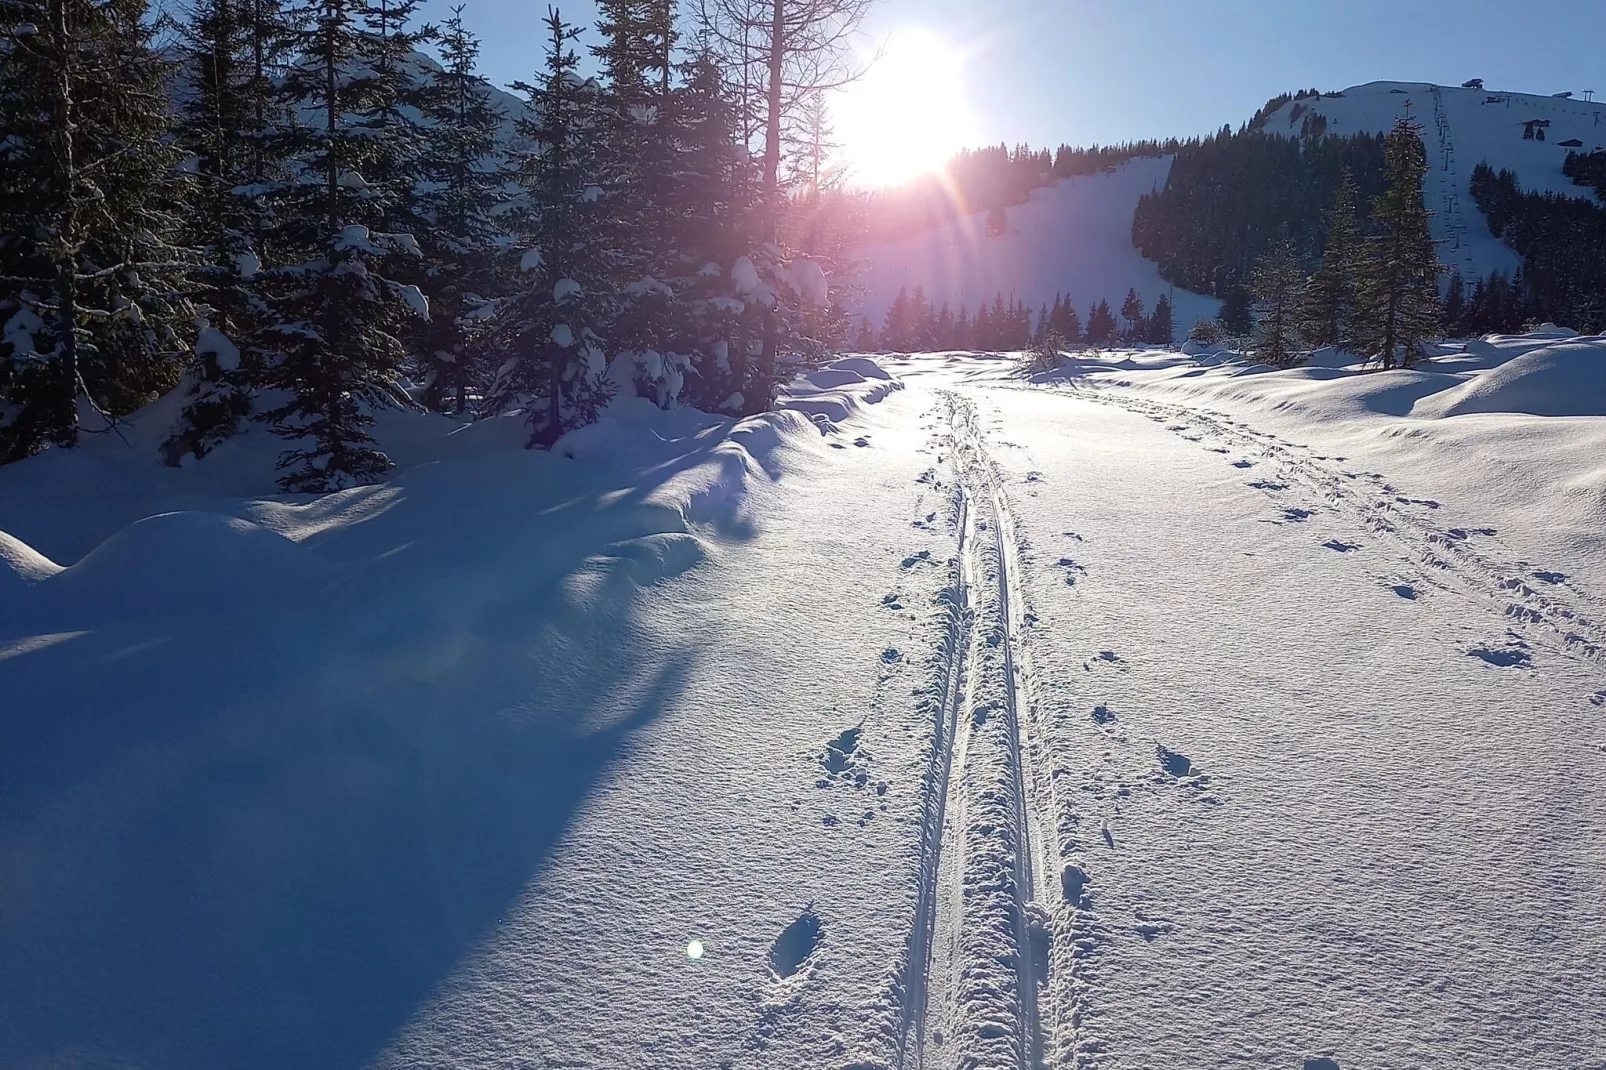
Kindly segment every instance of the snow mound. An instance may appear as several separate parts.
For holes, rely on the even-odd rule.
[[[19,539],[0,530],[0,598],[8,598],[37,582],[47,579],[61,571],[61,567]]]
[[[1425,399],[1412,410],[1412,415],[1438,417],[1477,413],[1516,413],[1553,417],[1606,416],[1606,337],[1563,342],[1535,349],[1508,361],[1463,384]]]
[[[889,381],[894,377],[871,358],[862,356],[847,356],[832,362],[827,367],[833,369],[839,369],[854,372],[866,379],[877,379]]]
[[[47,613],[53,608],[79,620],[114,620],[179,614],[234,606],[300,590],[328,578],[334,567],[312,551],[264,527],[247,520],[210,513],[181,511],[158,514],[135,522],[104,541],[80,561],[57,574],[39,588]]]

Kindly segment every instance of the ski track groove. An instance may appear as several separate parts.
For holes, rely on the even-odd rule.
[[[1572,589],[1576,603],[1536,588],[1527,580],[1534,567],[1503,563],[1470,546],[1470,535],[1457,535],[1405,510],[1394,500],[1403,496],[1387,483],[1358,472],[1352,478],[1302,454],[1290,443],[1212,412],[1183,405],[1097,390],[1076,390],[1079,396],[1120,407],[1158,422],[1188,421],[1192,427],[1277,466],[1277,477],[1318,497],[1337,513],[1392,543],[1405,559],[1416,566],[1423,581],[1441,590],[1455,591],[1484,604],[1549,647],[1595,663],[1606,663],[1606,615],[1592,607],[1582,592]],[[1569,591],[1565,584],[1556,584],[1555,591]]]
[[[955,563],[938,715],[920,852],[919,891],[906,968],[899,1065],[909,1070],[1011,1064],[1027,1070],[1043,1066],[1045,1044],[1056,1030],[1052,1014],[1045,1024],[1038,1003],[1052,992],[1045,976],[1051,958],[1049,914],[1035,901],[1039,889],[1052,887],[1053,833],[1045,835],[1042,819],[1054,815],[1052,778],[1045,776],[1029,695],[1030,663],[1022,639],[1026,616],[1018,535],[1000,475],[989,458],[973,401],[943,390],[959,537]],[[940,1033],[929,1047],[927,1033]]]

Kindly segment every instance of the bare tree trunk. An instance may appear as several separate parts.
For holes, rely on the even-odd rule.
[[[51,0],[52,29],[59,49],[55,85],[56,121],[52,139],[63,200],[53,256],[56,272],[58,330],[60,335],[60,410],[54,438],[59,446],[74,446],[78,437],[77,398],[81,377],[76,335],[77,321],[76,289],[77,259],[76,175],[71,64],[74,50],[66,8],[66,0]]]
[[[777,245],[781,202],[779,175],[785,42],[784,0],[772,0],[772,13],[769,32],[766,96],[765,146],[763,161],[763,241]],[[752,391],[762,390],[762,397],[746,398],[746,409],[751,413],[766,411],[772,403],[778,345],[778,322],[774,306],[765,310],[757,377],[751,377]]]

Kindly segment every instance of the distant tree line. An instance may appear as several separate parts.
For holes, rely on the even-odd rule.
[[[861,319],[854,345],[860,351],[889,350],[907,352],[962,350],[999,351],[1022,350],[1049,339],[1061,347],[1157,344],[1170,346],[1174,341],[1174,314],[1170,295],[1161,295],[1150,314],[1136,289],[1129,290],[1117,315],[1106,299],[1091,304],[1084,321],[1070,298],[1058,293],[1052,304],[1043,304],[1035,313],[1013,296],[996,295],[991,303],[982,302],[972,313],[963,303],[955,311],[946,301],[935,306],[918,284],[912,293],[901,287],[878,331],[868,317]]]

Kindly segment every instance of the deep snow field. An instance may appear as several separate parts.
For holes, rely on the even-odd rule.
[[[271,443],[248,437],[205,463],[175,471],[148,460],[161,416],[0,472],[0,1067],[939,1068],[979,1067],[1606,1068],[1606,342],[1559,331],[1452,344],[1417,371],[1367,373],[1326,352],[1310,367],[1277,372],[1226,353],[1085,353],[1031,382],[1008,354],[852,357],[797,381],[777,412],[738,423],[630,399],[550,453],[525,452],[516,420],[467,425],[395,414],[379,430],[400,468],[388,483],[315,498],[271,494]]]

